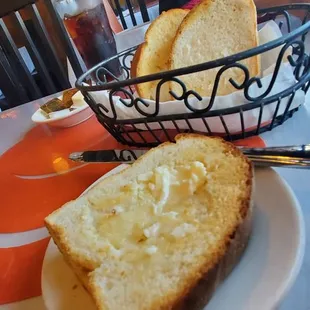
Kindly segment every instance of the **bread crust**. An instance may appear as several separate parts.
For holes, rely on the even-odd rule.
[[[142,45],[140,45],[137,49],[131,62],[131,66],[130,71],[131,78],[136,78],[137,76],[137,65],[139,61],[141,53]]]
[[[171,296],[167,295],[164,300],[159,300],[147,309],[149,310],[166,309],[182,310],[191,309],[195,310],[203,308],[211,298],[217,288],[220,284],[228,275],[239,261],[247,245],[250,236],[252,225],[252,216],[253,200],[252,196],[253,188],[253,165],[245,155],[232,144],[219,137],[207,137],[195,134],[181,134],[176,137],[176,142],[186,139],[216,139],[225,145],[226,152],[242,158],[248,163],[247,187],[246,198],[242,203],[240,210],[240,217],[238,222],[235,226],[226,236],[211,260],[197,271],[191,275],[191,279],[186,287],[178,292],[178,295]],[[92,271],[99,267],[90,262],[81,261],[80,257],[76,256],[70,249],[65,242],[66,238],[64,231],[50,222],[47,217],[45,224],[58,248],[79,279],[92,296],[98,309],[107,310],[100,302],[98,290],[92,283],[90,275]],[[174,143],[166,142],[157,148],[163,148]],[[139,158],[136,162],[141,161],[146,154]],[[124,173],[125,169],[117,174],[120,175]],[[155,151],[151,149],[148,154]]]
[[[251,193],[248,200],[244,202],[243,218],[242,219],[231,236],[227,236],[226,243],[225,254],[220,258],[218,260],[211,269],[207,267],[202,272],[200,277],[196,279],[196,283],[192,283],[192,286],[189,291],[183,293],[183,294],[173,307],[172,310],[185,310],[189,309],[194,310],[198,310],[203,309],[210,300],[219,286],[228,276],[239,262],[248,244],[252,230],[253,216],[253,202],[252,193]]]

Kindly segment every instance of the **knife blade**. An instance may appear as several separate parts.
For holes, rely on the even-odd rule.
[[[298,146],[269,147],[263,148],[254,148],[238,147],[255,165],[262,166],[287,167],[294,168],[301,168],[310,169],[310,145],[302,145]],[[129,164],[132,163],[149,150],[137,149],[126,149],[124,150],[103,150],[91,151],[77,152],[70,154],[69,158],[74,161],[78,162],[95,163],[125,163]]]

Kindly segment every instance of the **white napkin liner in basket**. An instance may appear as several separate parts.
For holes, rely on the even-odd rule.
[[[282,46],[261,54],[262,78],[262,89],[255,85],[250,86],[250,95],[255,98],[266,90],[270,83],[277,58]],[[291,87],[297,83],[291,65],[286,61],[281,65],[274,85],[268,97],[275,95]],[[224,96],[216,96],[212,109],[212,111],[220,109],[235,107],[249,103],[244,96],[243,89]],[[158,116],[193,113],[185,105],[183,101],[174,100],[174,101],[161,102]],[[142,115],[133,107],[127,107],[120,101],[120,97],[114,95],[113,100],[117,116],[117,120],[137,119],[146,117]],[[268,21],[259,32],[259,40],[260,44],[264,44],[281,36],[282,34],[277,24],[273,21]],[[257,108],[243,112],[244,126],[245,130],[249,130],[257,127],[261,108]],[[240,116],[240,112],[223,116],[223,117],[230,134],[242,132]],[[109,111],[108,116],[113,116],[110,106],[108,91],[97,91],[95,92],[90,92],[96,102],[105,106]],[[221,134],[225,134],[225,129],[219,116],[205,118],[212,132]],[[261,124],[272,121],[277,105],[277,101],[264,106],[261,118]],[[300,90],[296,91],[295,96],[290,106],[289,110],[294,109],[305,103],[305,96],[304,91]],[[200,101],[194,97],[190,97],[189,102],[191,106],[197,109],[202,109],[208,106],[211,97],[205,97]],[[197,118],[193,119],[188,119],[193,130],[202,132],[206,132],[206,127],[202,119]],[[290,96],[282,99],[276,116],[281,116],[285,112]],[[146,107],[140,103],[140,108],[146,112],[153,113],[155,109],[155,100],[144,100],[150,105]],[[180,129],[190,129],[185,120],[180,120],[175,122]],[[162,124],[166,129],[176,129],[175,125],[170,121],[163,121]],[[151,123],[148,121],[149,128],[153,130],[162,129],[158,122]],[[145,125],[137,124],[135,127],[141,130],[148,130]],[[286,60],[291,50],[290,48],[283,59]]]

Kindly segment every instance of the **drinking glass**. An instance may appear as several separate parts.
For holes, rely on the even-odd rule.
[[[67,30],[86,65],[88,70],[100,62],[117,54],[116,44],[112,29],[109,23],[108,17],[102,0],[55,0],[54,3],[56,9],[63,20]],[[108,70],[116,77],[120,77],[122,72],[119,60],[117,59],[109,62],[105,67]],[[112,79],[108,73],[107,80]]]

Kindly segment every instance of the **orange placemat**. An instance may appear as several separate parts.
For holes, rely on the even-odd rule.
[[[65,129],[51,129],[46,126],[37,126],[26,133],[22,139],[0,157],[0,166],[1,172],[5,172],[20,175],[34,175],[47,174],[55,172],[60,172],[77,166],[77,164],[66,159],[71,152],[75,151],[92,149],[98,147],[103,147],[108,144],[113,146],[114,139],[107,139],[110,137],[103,127],[99,124],[94,116],[85,122],[73,127]]]
[[[39,296],[41,295],[41,273],[42,265],[46,249],[50,238],[46,238],[46,239],[27,245],[20,247],[4,249],[0,249],[0,305],[17,301],[20,301],[29,298]]]
[[[263,139],[258,136],[254,136],[246,139],[240,140],[235,141],[234,144],[238,146],[256,147],[265,147],[266,145]]]
[[[70,153],[79,150],[85,150],[97,148],[114,148],[119,147],[118,143],[111,137],[93,117],[89,120],[79,125],[68,129],[58,130],[51,130],[43,126],[38,126],[29,131],[24,138],[0,157],[0,188],[5,195],[1,196],[0,217],[0,233],[6,233],[19,232],[42,227],[44,217],[65,203],[77,197],[92,183],[115,166],[106,164],[86,165],[77,164],[67,159]]]

